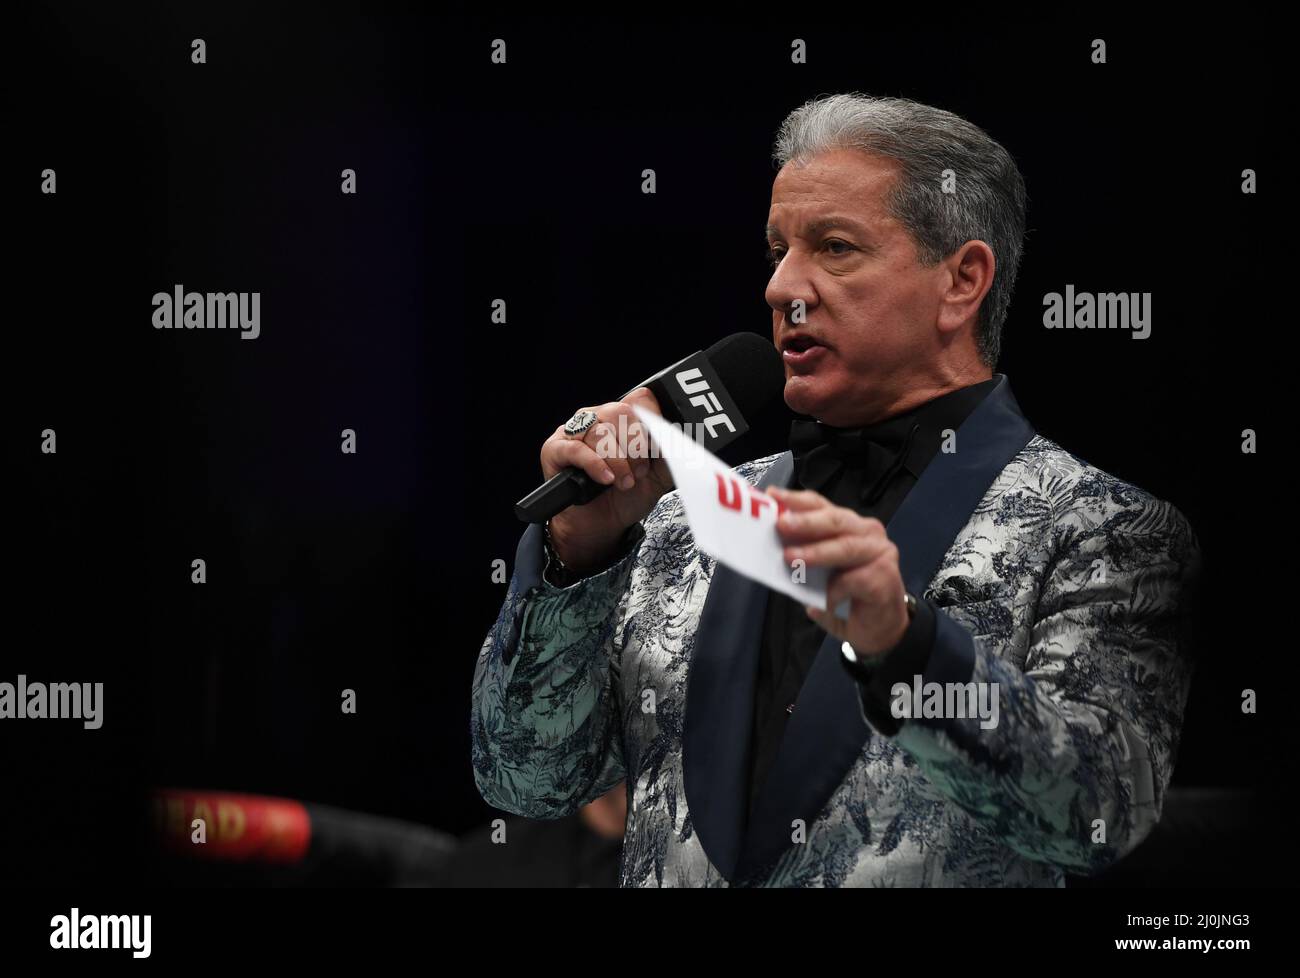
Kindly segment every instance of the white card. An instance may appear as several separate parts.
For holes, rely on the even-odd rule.
[[[830,572],[825,566],[802,569],[803,580],[796,580],[796,570],[785,564],[781,539],[776,528],[777,500],[755,487],[678,428],[637,405],[631,405],[637,416],[647,427],[661,457],[666,459],[698,548],[736,572],[791,597],[805,605],[826,610],[826,585]],[[847,617],[850,603],[847,599],[835,610],[840,617]]]

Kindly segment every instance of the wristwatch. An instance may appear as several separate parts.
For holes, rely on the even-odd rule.
[[[868,664],[869,660],[865,660],[859,657],[847,640],[842,643],[842,654],[847,662],[852,665],[861,666]],[[909,623],[915,618],[917,605],[917,601],[911,593],[905,591],[904,599]],[[881,658],[876,655],[876,659]]]

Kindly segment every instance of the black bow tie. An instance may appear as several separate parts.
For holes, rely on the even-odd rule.
[[[813,421],[794,421],[791,426],[790,445],[794,458],[797,482],[805,488],[821,492],[841,472],[845,481],[844,498],[861,501],[864,506],[874,506],[906,460],[919,425],[913,422],[905,435],[866,428],[836,428]]]

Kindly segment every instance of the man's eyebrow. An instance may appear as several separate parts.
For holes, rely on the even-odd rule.
[[[830,229],[839,228],[865,233],[867,229],[860,223],[849,218],[840,216],[832,216],[814,221],[807,225],[804,232],[805,236],[811,237]],[[775,236],[779,236],[780,232],[774,225],[768,224],[765,229],[765,240],[769,240]]]

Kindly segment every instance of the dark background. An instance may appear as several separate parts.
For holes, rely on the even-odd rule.
[[[1295,651],[1274,638],[1287,604],[1272,474],[1269,401],[1282,386],[1275,287],[1285,281],[1261,241],[1282,178],[1269,174],[1263,134],[1275,120],[1266,26],[1156,25],[1105,15],[981,23],[965,15],[906,20],[724,15],[633,20],[373,11],[358,4],[294,11],[225,4],[121,10],[46,4],[9,30],[10,137],[3,161],[8,232],[5,443],[19,497],[10,506],[9,634],[0,681],[105,681],[105,728],[93,733],[72,722],[5,724],[4,858],[17,879],[67,882],[135,872],[147,787],[159,784],[290,796],[462,833],[490,819],[469,770],[469,691],[476,655],[506,593],[491,577],[493,559],[512,561],[521,530],[511,505],[538,482],[540,443],[580,405],[611,399],[651,372],[738,329],[770,335],[762,231],[774,172],[769,150],[782,117],[809,97],[841,90],[907,96],[951,110],[987,129],[1020,163],[1030,196],[1027,244],[999,365],[1036,429],[1083,458],[1176,504],[1197,530],[1205,559],[1199,657],[1175,784],[1259,790],[1258,831],[1241,838],[1240,882],[1267,881],[1294,737],[1286,711]],[[1069,283],[1081,291],[1153,292],[1153,335],[1043,329],[1041,297]],[[151,328],[153,292],[261,291],[261,335]],[[789,416],[779,409],[759,419],[748,457],[783,450]],[[1244,167],[1262,173],[1260,196],[1239,192]],[[1241,430],[1260,432],[1262,455],[1240,453]],[[789,63],[791,38],[807,40],[809,65]],[[1242,688],[1258,690],[1259,715],[1240,714]],[[42,168],[57,169],[58,195],[39,193]],[[58,455],[39,454],[44,427],[58,430]],[[357,170],[359,194],[339,193],[342,168]],[[358,454],[340,454],[340,429],[357,430]],[[340,713],[341,689],[358,690],[358,714]],[[1090,63],[1092,38],[1107,40],[1109,64]],[[208,561],[208,584],[189,583],[193,558]],[[488,61],[495,37],[508,41],[508,65]],[[189,62],[193,37],[206,39],[208,64]],[[508,301],[508,324],[489,322],[494,298]],[[658,194],[639,192],[644,167],[656,169]]]

